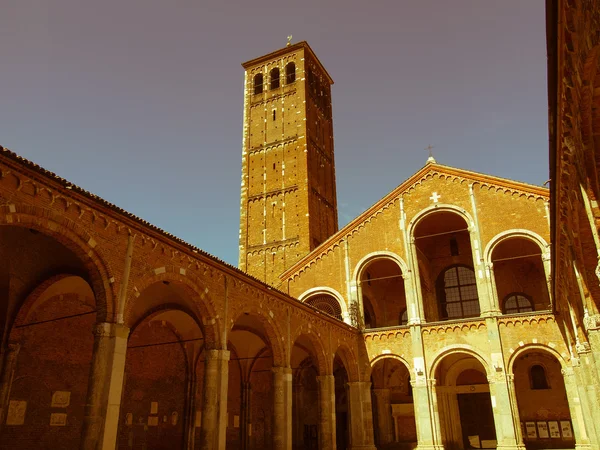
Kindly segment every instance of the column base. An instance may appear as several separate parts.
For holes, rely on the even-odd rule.
[[[515,444],[517,445],[498,445],[496,449],[497,450],[526,450],[526,448],[524,444],[518,445],[520,444]]]
[[[575,449],[578,450],[587,450],[592,448],[591,444],[577,444],[576,442],[575,447]]]
[[[416,448],[415,446],[415,450],[444,450],[444,448],[443,444],[434,444],[428,445],[418,444]]]

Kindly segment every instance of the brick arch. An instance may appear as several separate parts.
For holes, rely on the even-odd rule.
[[[458,344],[447,347],[445,347],[433,357],[428,379],[435,379],[435,372],[440,362],[446,357],[453,354],[461,353],[475,358],[482,364],[487,376],[492,374],[490,368],[492,364],[473,347],[465,344]]]
[[[417,213],[411,220],[408,226],[408,231],[410,239],[414,239],[414,233],[416,228],[422,220],[431,214],[435,214],[437,212],[448,212],[456,214],[463,218],[468,227],[468,231],[471,233],[474,228],[475,223],[471,215],[463,208],[449,204],[437,204],[426,208]]]
[[[385,359],[393,359],[398,361],[405,366],[407,370],[411,373],[411,367],[409,362],[404,358],[396,354],[382,354],[374,357],[370,362],[371,369],[373,367],[379,362]]]
[[[546,345],[540,344],[527,344],[522,347],[520,347],[513,353],[511,355],[508,361],[506,372],[509,373],[513,373],[515,363],[518,358],[525,353],[532,351],[541,351],[549,354],[554,357],[558,361],[564,371],[568,367],[567,363],[563,357],[559,352],[552,348]]]
[[[331,362],[332,368],[335,356],[339,356],[343,363],[345,368],[348,375],[348,382],[355,382],[360,381],[359,369],[357,357],[352,350],[346,343],[342,342],[338,346],[331,358]]]
[[[310,300],[319,295],[328,295],[333,297],[338,303],[340,307],[342,319],[347,323],[349,322],[349,316],[348,305],[346,301],[342,295],[336,290],[327,286],[319,286],[317,287],[311,288],[302,293],[298,298],[301,302],[306,303]]]
[[[276,322],[266,315],[265,311],[255,306],[250,305],[243,310],[232,319],[228,328],[228,332],[230,332],[240,317],[247,314],[257,319],[264,329],[266,333],[265,337],[268,341],[273,357],[273,367],[289,367],[290,355],[288,355],[285,349],[284,335]]]
[[[35,308],[40,297],[45,294],[46,291],[56,283],[66,278],[75,277],[81,278],[87,285],[91,287],[87,281],[77,275],[75,275],[68,273],[63,273],[61,274],[53,275],[36,286],[26,298],[22,304],[18,306],[18,310],[12,321],[11,319],[8,325],[9,329],[9,342],[20,341],[20,333],[16,327],[18,325],[25,323],[26,319]]]
[[[306,336],[313,346],[316,354],[312,355],[316,361],[319,376],[329,373],[331,371],[331,367],[327,365],[328,360],[323,342],[311,329],[307,329],[303,326],[300,326],[290,338],[290,348],[291,350],[300,336]]]
[[[19,204],[11,204],[0,207],[0,226],[14,226],[34,229],[55,240],[73,252],[82,262],[88,273],[89,281],[95,296],[98,322],[112,321],[114,317],[116,295],[115,284],[109,280],[114,280],[114,275],[101,248],[99,248],[94,240],[83,228],[70,219],[51,210],[39,207]]]
[[[491,239],[486,246],[483,254],[484,260],[486,264],[491,264],[491,257],[494,250],[499,244],[508,239],[515,238],[521,238],[529,240],[539,246],[543,256],[550,256],[550,246],[542,236],[532,231],[524,229],[511,229],[499,233]]]
[[[406,263],[400,256],[395,253],[388,251],[378,251],[367,254],[363,257],[355,266],[353,274],[351,279],[358,284],[360,281],[360,277],[367,265],[374,261],[378,259],[386,259],[395,262],[399,267],[402,274],[405,275],[408,273],[408,267]]]
[[[171,266],[165,268],[165,272],[158,274],[152,272],[145,277],[137,280],[131,279],[125,307],[124,321],[127,325],[133,318],[131,316],[133,308],[142,297],[145,290],[154,284],[165,281],[172,283],[183,288],[187,298],[191,304],[187,306],[188,312],[201,327],[204,338],[205,348],[210,349],[223,348],[224,343],[220,342],[220,335],[221,323],[217,318],[216,309],[212,301],[206,292],[200,286],[196,281],[195,277],[181,275],[178,269]]]

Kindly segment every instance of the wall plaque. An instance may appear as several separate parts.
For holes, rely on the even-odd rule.
[[[27,401],[15,400],[10,400],[7,415],[6,425],[23,425],[27,406]]]
[[[536,439],[537,437],[536,426],[535,422],[526,422],[525,425],[526,430],[528,439]]]
[[[552,438],[559,438],[561,437],[559,424],[558,421],[549,421],[548,424],[550,436]]]
[[[549,438],[548,424],[544,421],[540,421],[538,422],[537,423],[537,428],[538,434],[540,439],[545,439]]]
[[[560,425],[563,438],[572,439],[573,435],[572,434],[572,430],[571,426],[570,421],[560,421]]]
[[[67,414],[65,413],[51,413],[50,418],[50,426],[66,426],[67,422]]]
[[[70,404],[70,399],[71,391],[55,391],[52,396],[51,407],[56,408],[67,408]]]

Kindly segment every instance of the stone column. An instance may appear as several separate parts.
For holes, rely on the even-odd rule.
[[[117,433],[124,374],[129,329],[122,324],[108,323],[97,323],[94,329],[94,344],[83,423],[81,450],[111,450],[116,448]]]
[[[488,376],[488,380],[490,389],[490,393],[495,425],[498,450],[525,450],[525,447],[518,437],[517,425],[520,428],[513,414],[514,409],[511,400],[507,378],[504,373],[503,368],[497,367],[497,372]]]
[[[413,399],[414,403],[418,445],[417,450],[443,450],[440,427],[440,422],[439,418],[435,388],[435,379],[428,381],[425,377],[417,376],[415,381],[410,381],[413,388]]]
[[[204,381],[202,413],[201,422],[200,445],[201,450],[224,450],[226,442],[227,410],[228,366],[230,352],[226,350],[206,350],[205,355]]]
[[[7,412],[10,401],[10,394],[19,351],[20,351],[20,344],[16,343],[8,344],[7,350],[5,353],[5,358],[0,377],[0,430],[2,429],[6,421]]]
[[[248,382],[243,382],[241,390],[241,399],[240,422],[240,435],[241,449],[246,450],[250,448],[251,411],[251,384]]]
[[[336,432],[335,409],[335,381],[333,375],[323,375],[317,377],[319,385],[319,402],[320,406],[319,417],[319,450],[336,450]]]
[[[425,309],[423,295],[421,287],[416,245],[414,236],[410,236],[410,254],[408,260],[409,269],[412,274],[410,277],[412,289],[411,297],[412,297],[411,305],[408,305],[409,298],[407,296],[407,304],[409,308],[408,314],[409,324],[416,324],[425,323]]]
[[[393,441],[393,434],[391,410],[390,391],[389,389],[373,389],[376,401],[376,408],[380,440],[380,444],[387,445]]]
[[[501,311],[500,301],[498,298],[497,288],[496,283],[493,263],[485,264],[485,271],[492,309],[497,311]]]
[[[190,371],[186,388],[186,395],[187,401],[186,401],[183,420],[184,420],[184,449],[193,450],[195,446],[195,411],[197,382],[194,369]]]
[[[377,450],[374,444],[373,421],[373,415],[371,401],[371,382],[349,382],[347,391],[348,395],[350,438],[350,450]]]
[[[577,449],[585,449],[592,448],[588,434],[586,429],[584,416],[577,385],[575,374],[572,367],[562,368],[561,372],[563,376],[573,428],[573,433]]]
[[[513,419],[516,439],[517,446],[524,446],[522,430],[520,424],[520,415],[518,407],[518,401],[516,395],[516,390],[514,382],[514,373],[509,373],[511,374],[507,374],[508,386],[508,391],[510,400]]]
[[[273,426],[272,430],[273,436],[273,450],[291,450],[292,444],[292,369],[288,367],[273,367],[273,372],[274,376],[273,381],[274,406],[273,413]]]

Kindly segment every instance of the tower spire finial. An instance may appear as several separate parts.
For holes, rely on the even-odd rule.
[[[435,147],[431,145],[427,145],[429,146],[424,149],[428,151],[429,155],[428,160],[427,158],[427,163],[436,163],[436,161],[434,157],[433,158],[432,149]]]

